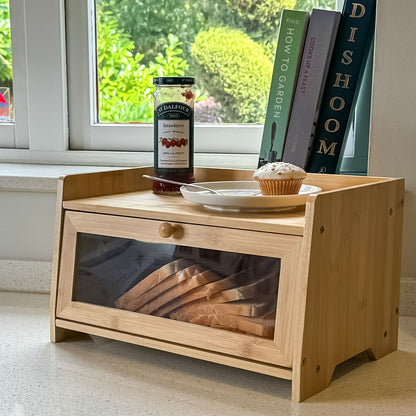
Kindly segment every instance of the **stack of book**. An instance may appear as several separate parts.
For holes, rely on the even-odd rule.
[[[375,0],[345,0],[342,12],[314,9],[311,14],[304,11],[283,9],[282,13],[271,85],[259,157],[258,167],[268,162],[283,161],[297,165],[309,172],[332,173],[336,171],[353,106],[360,87],[361,75],[374,31]]]

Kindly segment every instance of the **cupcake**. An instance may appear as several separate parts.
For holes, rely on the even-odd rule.
[[[286,162],[271,162],[273,163],[268,163],[262,166],[254,172],[253,177],[254,180],[258,181],[262,195],[282,195],[297,194],[301,187],[302,183],[306,176],[306,172],[301,168]]]

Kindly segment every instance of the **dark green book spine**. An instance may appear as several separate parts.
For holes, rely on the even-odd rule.
[[[372,20],[374,19],[376,0],[345,0],[339,29],[322,101],[322,104],[315,132],[311,154],[307,167],[307,172],[330,173],[335,173],[348,123],[349,116],[365,52],[367,48],[367,43],[371,41]]]
[[[303,48],[309,17],[309,13],[302,11],[284,9],[282,12],[272,78],[267,107],[260,152],[258,166],[261,166],[266,163],[281,160],[292,104]]]

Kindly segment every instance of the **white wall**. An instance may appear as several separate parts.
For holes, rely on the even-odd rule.
[[[109,167],[63,166],[18,164],[6,164],[0,163],[0,290],[14,290],[44,292],[50,291],[51,267],[53,252],[57,180],[60,176],[71,173],[78,173],[114,169]]]
[[[377,26],[376,30],[372,109],[370,144],[369,175],[381,176],[404,177],[405,183],[404,236],[403,240],[402,275],[408,278],[416,279],[416,83],[415,78],[416,56],[415,52],[416,42],[416,32],[414,20],[416,13],[416,0],[379,0],[377,8]]]
[[[50,286],[51,262],[53,249],[54,223],[56,198],[56,192],[30,191],[11,189],[0,189],[0,205],[1,209],[0,222],[0,289],[47,292]]]
[[[1,236],[0,241],[0,249],[1,257],[6,259],[50,261],[52,257],[54,227],[53,220],[55,215],[56,193],[50,192],[44,192],[10,191],[0,191],[0,204],[1,208],[0,223]]]

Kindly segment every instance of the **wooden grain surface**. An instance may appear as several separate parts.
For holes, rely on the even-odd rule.
[[[132,217],[192,223],[250,230],[265,231],[302,235],[304,227],[304,207],[300,207],[289,213],[271,213],[263,214],[255,213],[223,214],[210,211],[196,204],[189,203],[181,196],[171,196],[155,195],[149,190],[129,193],[119,194],[64,202],[64,208],[69,210],[89,212]]]
[[[373,358],[379,358],[397,348],[399,293],[404,187],[404,181],[399,179],[336,192],[316,195],[311,202],[304,239],[309,248],[305,248],[303,260],[303,275],[297,276],[305,283],[305,288],[303,322],[298,334],[300,342],[295,344],[297,348],[294,363],[294,400],[298,401],[306,398],[328,386],[336,365],[367,349]]]
[[[292,376],[292,372],[290,368],[280,366],[272,364],[267,364],[242,358],[243,357],[230,356],[206,349],[195,348],[177,343],[168,343],[164,341],[143,336],[139,336],[128,333],[119,332],[85,324],[81,322],[76,322],[59,319],[57,319],[57,325],[61,328],[71,331],[77,331],[130,343],[169,352],[183,355],[224,365],[230,366],[284,379],[290,380]]]

